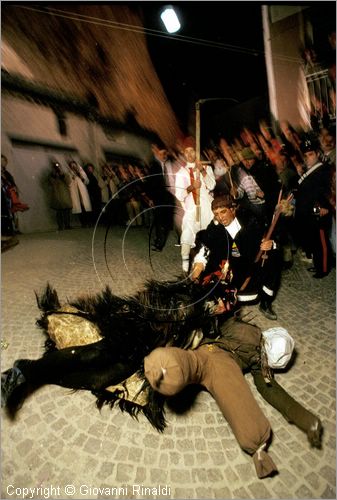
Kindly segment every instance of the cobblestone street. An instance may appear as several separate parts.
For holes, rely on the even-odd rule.
[[[29,397],[13,422],[2,412],[2,498],[48,498],[47,490],[54,499],[136,498],[209,499],[301,499],[336,498],[335,402],[336,398],[335,339],[335,269],[323,280],[315,280],[307,269],[309,265],[296,257],[293,268],[283,272],[282,286],[274,305],[279,319],[275,322],[264,319],[256,306],[246,306],[247,311],[253,311],[254,322],[263,328],[279,325],[287,329],[295,340],[296,356],[293,366],[286,372],[276,374],[276,379],[297,399],[321,418],[324,429],[322,450],[311,449],[305,434],[290,424],[260,397],[249,374],[246,380],[271,423],[274,437],[269,452],[280,472],[275,477],[258,480],[252,459],[242,451],[212,397],[205,390],[199,393],[192,408],[181,415],[167,408],[168,426],[162,435],[154,430],[142,415],[138,422],[118,409],[105,407],[99,412],[95,405],[95,398],[90,392],[80,391],[73,393],[69,390],[51,385],[43,387]],[[43,352],[44,337],[34,322],[39,315],[34,292],[42,290],[48,280],[55,287],[62,302],[86,293],[95,293],[108,284],[116,294],[124,295],[136,292],[147,278],[174,279],[180,272],[180,248],[176,247],[173,232],[163,253],[151,253],[150,260],[147,229],[114,227],[107,235],[102,227],[96,230],[82,229],[19,236],[20,244],[2,254],[2,333],[1,370],[9,368],[17,358],[38,358]]]

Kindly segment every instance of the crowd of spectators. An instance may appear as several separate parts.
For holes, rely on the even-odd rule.
[[[318,276],[325,276],[333,264],[335,252],[335,183],[336,141],[334,124],[320,128],[317,132],[296,130],[286,121],[281,122],[276,133],[263,119],[257,125],[255,130],[244,127],[236,137],[223,137],[202,150],[201,159],[204,167],[200,166],[201,172],[211,170],[215,181],[209,189],[211,197],[221,194],[231,194],[238,203],[252,211],[256,217],[261,218],[267,229],[272,220],[275,208],[280,201],[292,197],[292,205],[296,208],[297,198],[302,198],[299,203],[303,205],[304,186],[309,183],[306,179],[312,168],[307,156],[310,148],[316,152],[316,163],[322,163],[324,167],[319,169],[322,175],[310,190],[312,196],[304,218],[294,214],[279,224],[279,236],[282,246],[284,267],[291,267],[295,250],[302,251],[302,258],[312,261],[315,244],[311,240],[322,239],[322,231],[327,237],[326,248],[320,251],[327,254],[329,262],[326,268],[319,270]],[[141,160],[119,159],[112,161],[103,161],[98,165],[85,163],[81,166],[72,158],[63,164],[51,157],[49,178],[50,194],[50,207],[56,211],[56,220],[59,230],[71,229],[71,213],[78,216],[81,227],[91,227],[97,224],[111,226],[115,225],[150,228],[154,222],[156,239],[153,249],[163,250],[167,237],[167,233],[158,244],[161,227],[160,220],[164,216],[160,210],[154,210],[158,203],[156,196],[166,186],[174,209],[171,213],[172,221],[165,221],[166,232],[175,228],[179,246],[185,209],[177,181],[185,175],[189,160],[186,156],[186,149],[181,142],[174,151],[170,151],[160,142],[152,145],[153,159],[147,164]],[[156,161],[163,176],[152,174]],[[2,175],[3,192],[5,187],[5,175]],[[190,186],[188,178],[186,183],[187,195]],[[317,266],[317,262],[312,265],[313,271]]]
[[[254,131],[244,128],[238,136],[230,139],[222,137],[214,148],[206,148],[204,154],[215,164],[216,184],[215,193],[231,194],[243,205],[247,206],[258,216],[264,217],[267,227],[278,201],[293,195],[293,215],[282,221],[280,238],[283,244],[283,257],[285,267],[290,267],[292,260],[292,255],[296,249],[303,251],[302,258],[311,262],[317,241],[321,241],[329,261],[324,271],[316,272],[313,276],[321,277],[326,275],[334,264],[335,248],[336,192],[336,133],[334,124],[322,126],[317,132],[311,131],[296,130],[286,121],[281,122],[277,133],[263,120]],[[299,217],[304,197],[307,206],[305,217]],[[314,165],[307,160],[311,150],[315,152]],[[327,240],[322,243],[323,233],[327,236]],[[310,182],[310,189],[305,188]],[[314,262],[311,269],[315,271]]]
[[[149,226],[149,214],[143,213],[149,202],[144,189],[144,178],[147,174],[145,165],[122,160],[109,163],[103,161],[98,168],[92,163],[85,163],[82,168],[79,163],[71,159],[65,165],[51,157],[50,162],[51,171],[49,176],[50,196],[50,207],[56,210],[56,219],[59,230],[70,229],[71,213],[78,216],[79,222],[82,227],[91,227],[97,224],[106,225]]]

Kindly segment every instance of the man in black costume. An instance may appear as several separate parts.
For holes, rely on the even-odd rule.
[[[264,225],[249,212],[242,210],[236,210],[236,203],[230,195],[223,195],[213,199],[212,206],[214,218],[205,231],[201,232],[198,236],[191,276],[193,280],[197,281],[203,285],[218,281],[226,283],[232,288],[236,288],[238,301],[245,302],[260,299],[260,310],[268,319],[276,320],[277,316],[271,306],[279,286],[281,269],[279,252],[275,240],[264,240]],[[262,261],[255,263],[255,259],[260,249],[262,252]]]

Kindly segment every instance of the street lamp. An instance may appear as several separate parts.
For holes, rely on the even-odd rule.
[[[167,6],[163,11],[160,16],[164,24],[166,29],[169,33],[173,33],[177,32],[180,28],[181,26],[177,15],[172,6]]]
[[[236,99],[231,97],[219,97],[215,98],[206,98],[198,100],[196,104],[203,104],[204,102],[211,101],[229,100],[235,102],[235,103],[239,103],[240,102]]]
[[[200,109],[200,105],[204,104],[205,102],[212,101],[219,101],[223,100],[228,101],[232,101],[236,103],[240,103],[237,99],[230,97],[220,97],[218,98],[208,98],[200,99],[195,103],[196,121],[196,156],[199,161],[200,159]]]

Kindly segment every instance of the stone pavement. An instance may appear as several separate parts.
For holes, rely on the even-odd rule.
[[[247,380],[271,423],[274,435],[269,453],[279,468],[278,476],[261,480],[257,479],[252,459],[241,450],[211,396],[203,391],[198,394],[192,409],[181,415],[167,409],[168,426],[163,434],[157,433],[143,416],[137,421],[117,410],[104,407],[100,413],[95,406],[95,399],[90,392],[80,391],[75,393],[57,386],[45,386],[28,399],[13,422],[2,412],[2,499],[30,498],[77,499],[96,498],[249,499],[336,498],[335,477],[336,464],[335,431],[335,271],[322,280],[314,280],[305,267],[309,266],[297,257],[294,267],[283,273],[282,285],[275,305],[279,318],[277,322],[267,321],[259,312],[257,306],[245,307],[255,315],[254,321],[263,328],[278,325],[285,327],[295,339],[297,355],[290,371],[276,374],[276,379],[297,399],[320,416],[324,425],[323,450],[310,449],[306,435],[285,421],[280,414],[260,398],[248,374]],[[170,279],[180,273],[180,249],[174,246],[173,235],[162,253],[152,253],[149,261],[148,237],[145,229],[133,228],[125,232],[123,228],[115,228],[106,235],[102,227],[96,231],[85,229],[19,236],[20,244],[2,255],[2,370],[9,368],[17,358],[37,358],[42,354],[44,338],[35,324],[38,313],[33,290],[40,291],[48,281],[56,288],[62,300],[98,291],[107,283],[117,294],[129,294],[137,290],[146,278]]]

